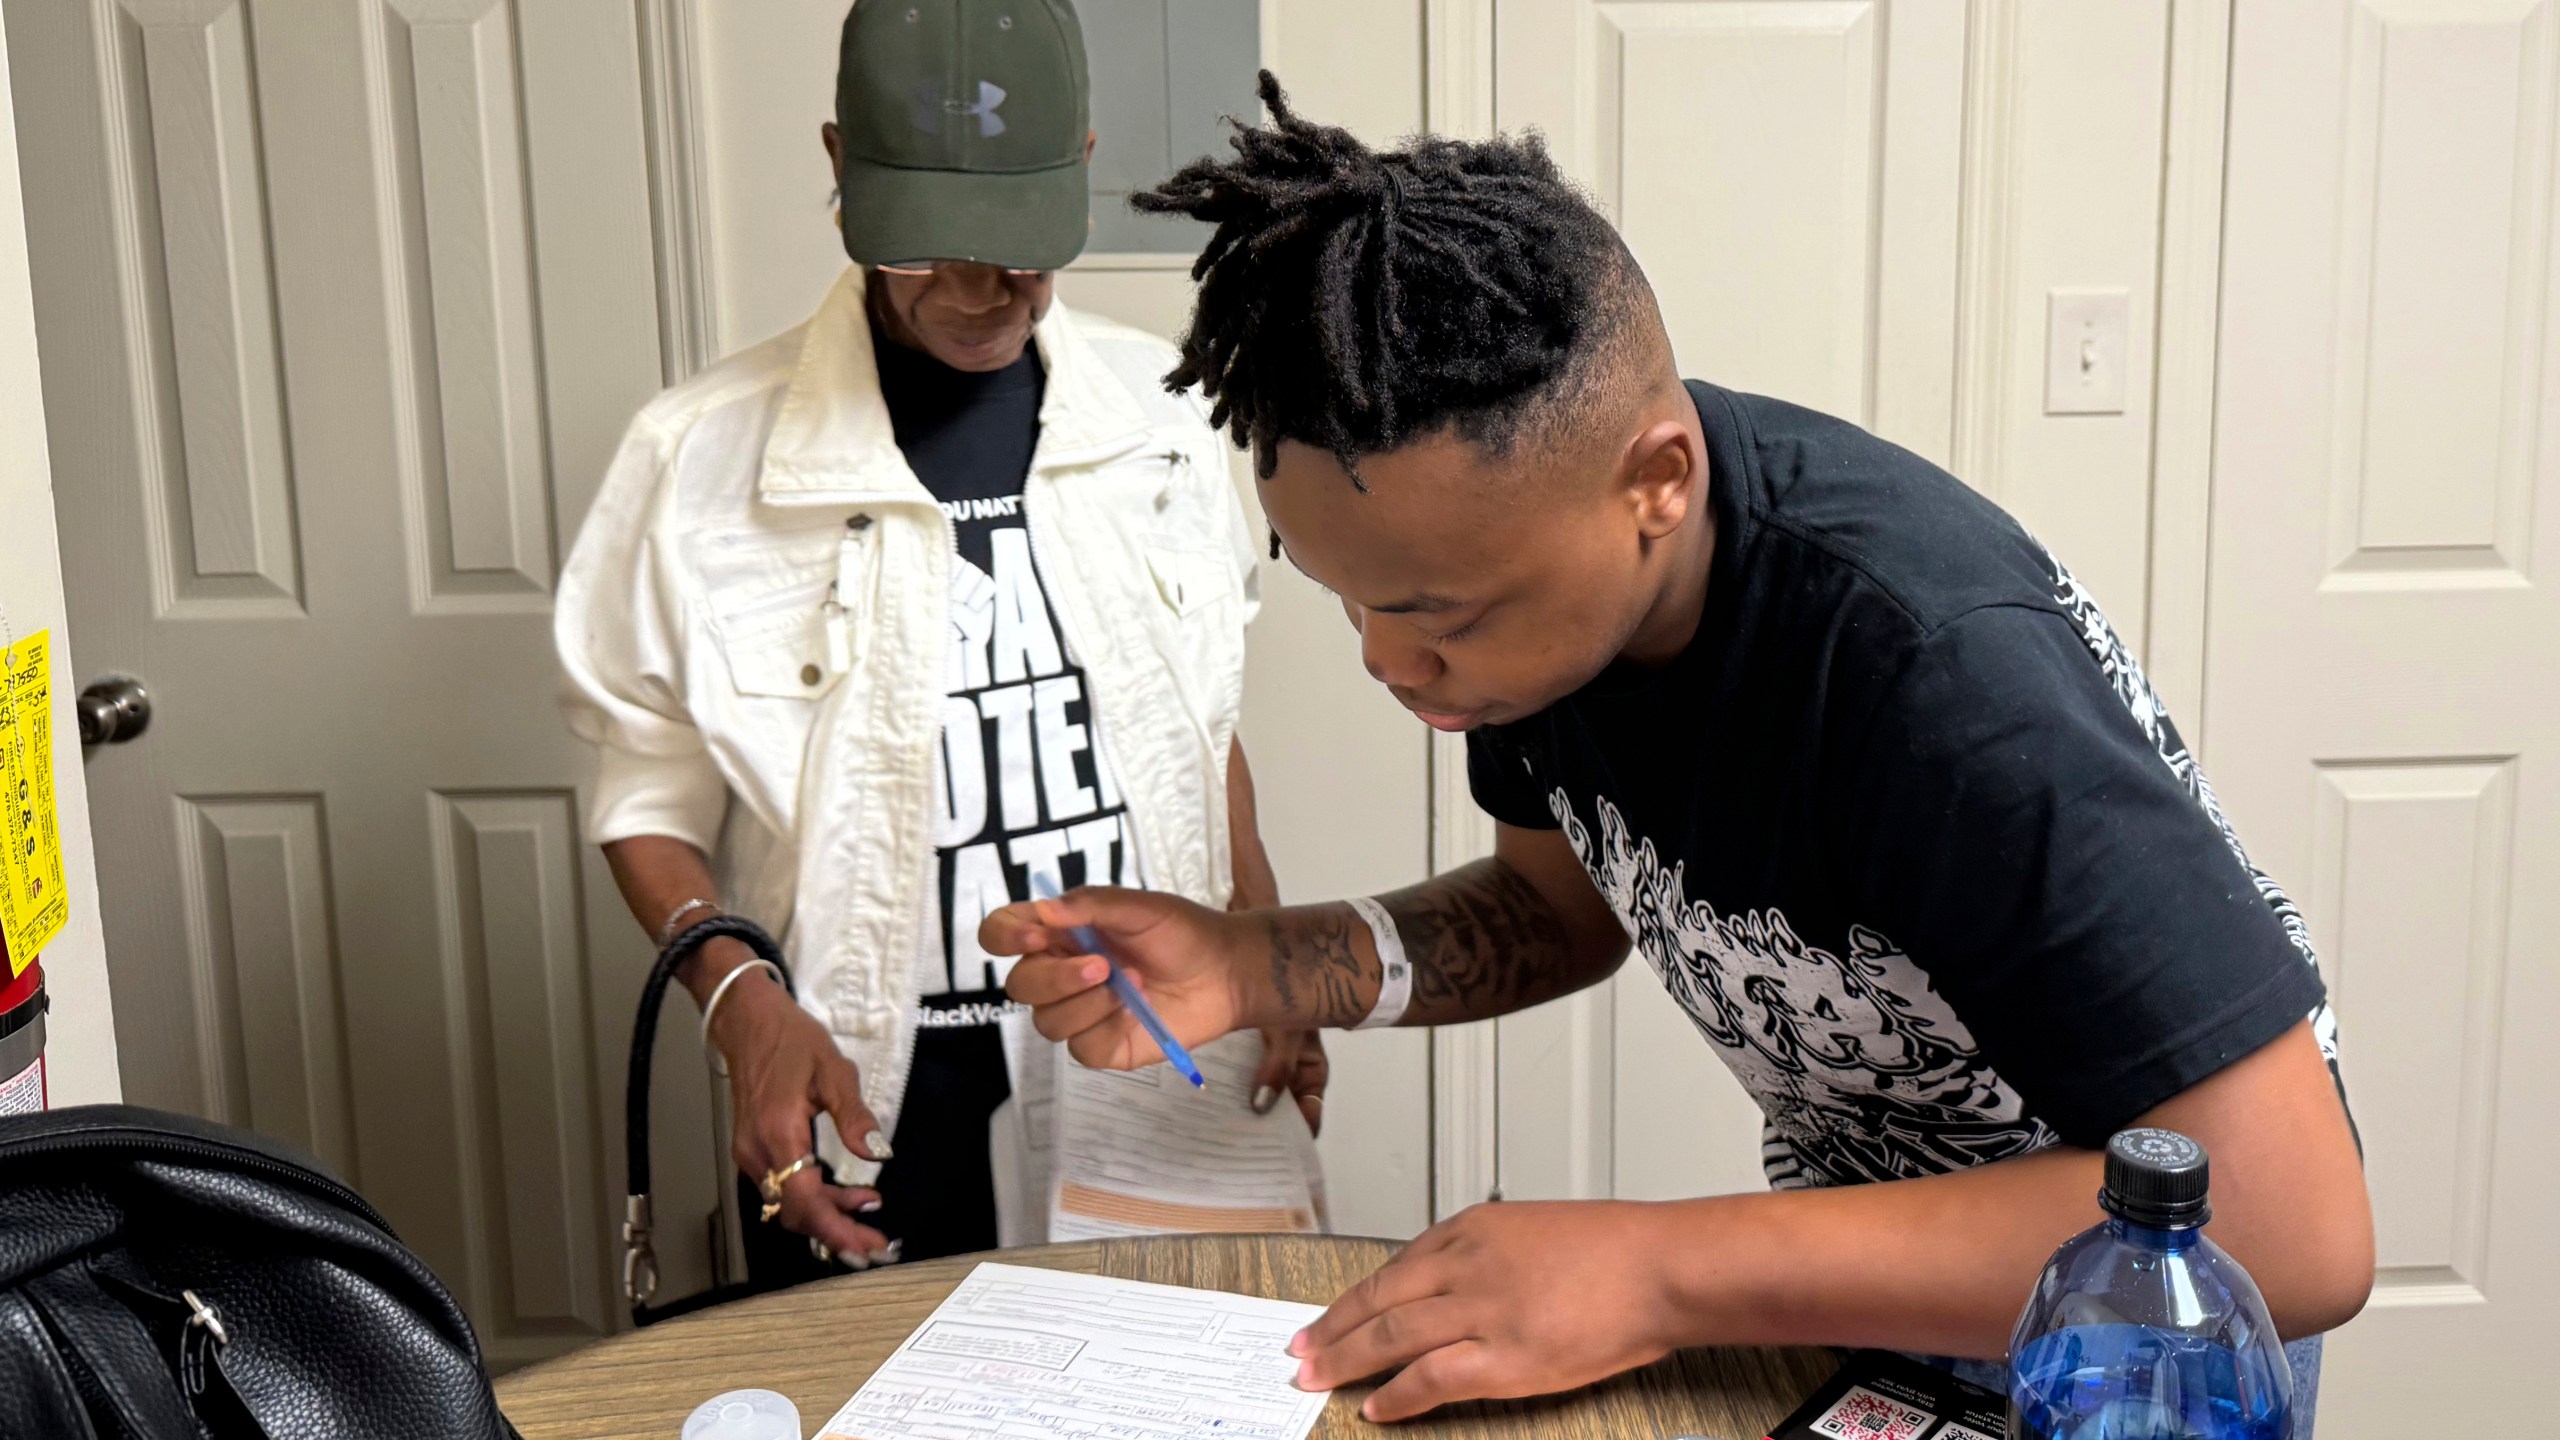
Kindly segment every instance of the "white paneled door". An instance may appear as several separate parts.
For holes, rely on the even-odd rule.
[[[1505,130],[1534,125],[1619,226],[1658,293],[1683,372],[1850,417],[1943,464],[1955,448],[1965,77],[1975,26],[1965,0],[1505,0],[1496,7],[1495,121]],[[1497,1023],[1499,1181],[1508,1198],[1666,1197],[1760,1189],[1760,1114],[1639,960],[1608,985]],[[1447,745],[1440,774],[1462,784],[1461,747]]]
[[[2560,1085],[2560,623],[2560,329],[2552,317],[2560,98],[2560,5],[2550,0],[2249,0],[2233,33],[2203,752],[2237,825],[2304,902],[2342,1020],[2345,1077],[2365,1143],[2379,1231],[2379,1284],[2368,1313],[2332,1340],[2320,1408],[2325,1440],[2552,1430],[2544,1343],[2560,1318],[2560,1148],[2547,1107]]]
[[[157,710],[146,735],[87,757],[127,1097],[298,1141],[354,1180],[463,1297],[501,1364],[565,1349],[614,1327],[620,1058],[646,951],[579,830],[586,756],[556,718],[548,610],[555,570],[627,417],[662,381],[638,12],[625,0],[11,0],[6,7],[72,628],[84,667],[141,676]],[[670,1230],[708,1214],[709,1166],[668,1161],[659,1216]],[[701,1130],[700,1070],[668,1060],[665,1111]],[[668,1238],[675,1287],[703,1282],[705,1247]]]

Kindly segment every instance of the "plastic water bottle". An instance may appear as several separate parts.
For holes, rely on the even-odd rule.
[[[2202,1232],[2210,1216],[2208,1159],[2202,1145],[2174,1131],[2135,1128],[2115,1135],[2107,1148],[2101,1204],[2111,1218],[2064,1244],[2050,1261],[2011,1338],[2009,1380],[2011,1440],[2291,1440],[2290,1369],[2262,1297],[2246,1271]]]

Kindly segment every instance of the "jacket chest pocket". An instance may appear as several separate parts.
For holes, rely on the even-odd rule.
[[[722,567],[731,574],[707,595],[712,620],[733,686],[742,696],[814,700],[827,694],[851,668],[869,615],[878,545],[866,526],[833,534],[825,545],[777,545],[759,552],[731,553]]]
[[[813,584],[803,584],[753,603],[723,609],[715,596],[712,613],[733,685],[740,693],[753,696],[810,699],[824,695],[842,675],[828,664],[827,623],[824,609],[833,576],[827,574]]]

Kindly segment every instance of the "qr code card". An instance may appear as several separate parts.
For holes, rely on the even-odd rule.
[[[1985,1432],[1960,1424],[1951,1423],[1935,1435],[1931,1440],[1999,1440],[1999,1438]]]
[[[1932,1413],[1901,1402],[1862,1386],[1852,1386],[1811,1424],[1815,1434],[1839,1440],[1916,1440],[1939,1418]]]

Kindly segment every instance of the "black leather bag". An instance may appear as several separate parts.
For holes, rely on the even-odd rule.
[[[642,1327],[783,1287],[791,1281],[736,1281],[666,1304],[654,1303],[659,1280],[653,1237],[650,1122],[652,1063],[661,1011],[677,967],[710,940],[726,936],[743,942],[758,958],[771,962],[786,992],[793,988],[786,956],[767,931],[740,916],[714,915],[683,930],[662,949],[644,983],[635,1018],[628,1058],[625,1103],[627,1180],[625,1217],[622,1229],[624,1291],[634,1325]]]
[[[499,1413],[473,1332],[452,1296],[359,1195],[286,1146],[206,1122],[132,1107],[94,1106],[0,1120],[0,1437],[62,1440],[340,1440],[344,1437],[497,1440],[516,1434]]]

